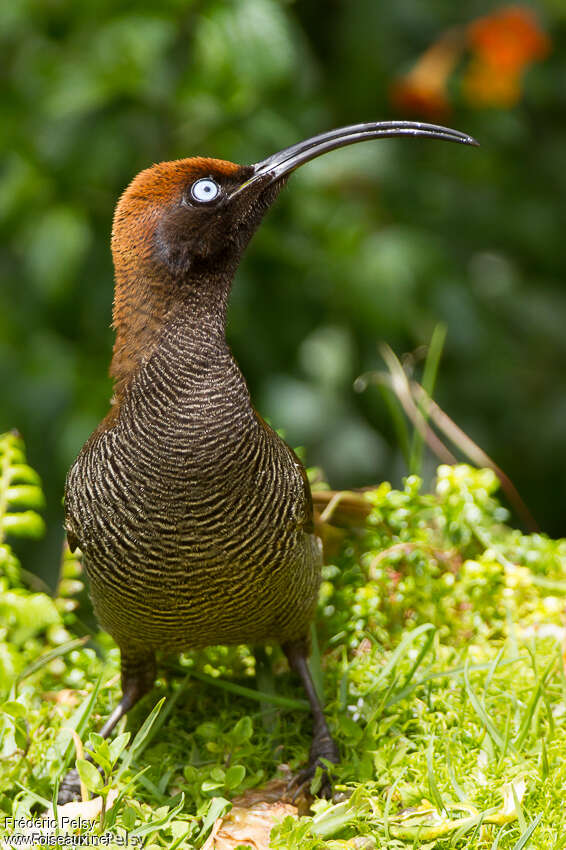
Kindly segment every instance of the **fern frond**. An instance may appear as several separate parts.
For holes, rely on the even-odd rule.
[[[44,507],[45,502],[39,476],[26,462],[24,442],[17,432],[12,431],[0,435],[0,546],[7,537],[31,538],[36,539],[42,536],[45,530],[44,521],[37,511]]]

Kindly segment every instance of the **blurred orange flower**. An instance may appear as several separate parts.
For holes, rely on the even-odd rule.
[[[451,111],[448,93],[449,78],[466,47],[471,52],[471,58],[462,78],[462,91],[468,102],[474,106],[511,107],[519,101],[522,93],[522,76],[527,67],[535,61],[543,59],[550,50],[551,42],[540,26],[533,12],[525,6],[515,5],[501,8],[491,14],[473,21],[465,30],[451,30],[445,33],[423,53],[411,71],[395,81],[391,89],[391,98],[395,106],[403,112],[420,114],[430,118],[439,118]]]
[[[391,89],[391,98],[394,105],[404,112],[417,113],[432,118],[438,118],[450,111],[450,107],[446,91],[448,79],[457,61],[462,48],[461,36],[452,30],[428,48],[410,72],[394,82]]]
[[[469,26],[469,42],[472,49],[483,62],[501,71],[520,71],[534,60],[544,58],[550,50],[550,39],[540,28],[532,10],[522,6],[510,6],[501,9],[491,15],[477,20]]]
[[[468,100],[475,106],[512,106],[519,101],[521,94],[521,83],[524,70],[534,61],[544,58],[550,50],[550,40],[540,27],[532,11],[524,6],[508,6],[472,23],[468,29],[469,44],[474,55],[463,79],[463,91]]]
[[[470,64],[463,79],[463,89],[465,97],[472,105],[480,107],[487,106],[511,107],[520,100],[521,92],[521,74],[514,71],[501,72],[485,62],[474,59]]]

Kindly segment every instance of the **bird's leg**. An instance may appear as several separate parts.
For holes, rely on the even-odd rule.
[[[332,737],[326,721],[321,703],[315,689],[307,662],[307,645],[305,640],[283,644],[283,649],[292,668],[300,677],[310,705],[313,718],[313,734],[308,765],[291,783],[296,796],[305,785],[310,784],[318,766],[323,770],[322,784],[319,790],[319,795],[329,798],[332,792],[332,786],[327,766],[320,759],[324,759],[335,764],[340,761],[338,748]]]
[[[128,651],[121,650],[121,659],[122,697],[103,726],[99,733],[103,738],[107,738],[122,717],[152,688],[155,678],[155,657],[153,653],[146,650],[141,653],[137,651],[133,655],[130,647]],[[59,788],[58,805],[81,799],[80,784],[80,779],[77,769],[73,768],[64,776]],[[85,759],[92,761],[91,757],[87,754]]]
[[[142,656],[137,652],[133,657],[130,649],[127,655],[122,649],[121,656],[122,697],[100,731],[101,736],[107,738],[119,721],[153,686],[156,674],[154,654],[146,651]]]

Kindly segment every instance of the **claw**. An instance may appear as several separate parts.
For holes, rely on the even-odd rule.
[[[58,805],[62,805],[82,799],[79,773],[75,767],[67,772],[60,783],[57,801]]]
[[[291,779],[287,787],[288,792],[291,796],[292,803],[302,794],[309,797],[317,796],[327,799],[331,799],[333,791],[331,774],[333,765],[338,764],[340,760],[337,746],[332,738],[326,734],[319,737],[315,737],[312,745],[307,766]],[[318,768],[321,772],[319,774],[320,784],[313,794],[311,790],[312,783],[316,776]]]
[[[331,799],[333,792],[331,773],[331,763],[326,759],[318,759],[308,765],[289,781],[286,790],[293,804],[301,795],[312,799],[315,796],[327,799]],[[313,781],[315,778],[319,779],[318,787],[314,792],[311,790]],[[321,771],[317,777],[317,769]]]

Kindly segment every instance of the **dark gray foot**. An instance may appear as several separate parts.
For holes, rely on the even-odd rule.
[[[331,799],[333,791],[331,769],[327,763],[338,764],[340,760],[338,749],[332,738],[329,734],[323,737],[313,739],[307,766],[289,782],[288,790],[292,795],[293,800],[302,794],[311,796],[310,788],[318,768],[322,771],[320,777],[320,786],[314,789],[316,796]]]
[[[307,663],[306,641],[283,645],[283,648],[292,667],[299,675],[301,679],[310,704],[313,718],[313,738],[310,750],[308,765],[289,783],[289,790],[295,800],[302,792],[310,796],[310,786],[318,767],[322,769],[321,784],[316,791],[318,796],[330,799],[332,795],[332,781],[329,767],[324,763],[324,759],[332,764],[338,764],[340,760],[337,746],[332,737],[324,716],[322,706],[315,690]]]
[[[60,784],[57,801],[58,805],[63,805],[74,801],[81,800],[80,778],[77,770],[73,767],[64,777]]]

